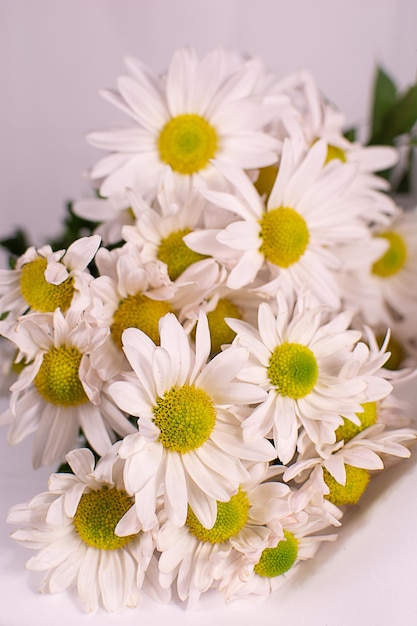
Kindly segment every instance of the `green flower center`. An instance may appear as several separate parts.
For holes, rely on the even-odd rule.
[[[118,308],[113,315],[113,322],[110,329],[113,340],[121,349],[122,345],[122,334],[124,330],[131,327],[140,329],[144,332],[153,340],[155,344],[159,344],[159,330],[158,325],[160,318],[173,310],[168,302],[155,300],[149,298],[140,293],[137,294],[129,296],[121,301]]]
[[[170,233],[171,234],[161,240],[158,250],[158,259],[166,264],[169,276],[174,282],[190,265],[208,257],[191,250],[185,243],[183,237],[192,231],[187,228]]]
[[[338,427],[336,431],[336,440],[339,441],[343,440],[347,442],[363,430],[376,423],[377,419],[377,406],[376,402],[370,402],[362,404],[363,412],[356,414],[361,422],[360,426],[354,424],[351,420],[344,418],[344,424]]]
[[[158,140],[158,148],[160,157],[163,162],[171,166],[174,171],[186,175],[193,174],[205,168],[215,155],[218,148],[218,136],[214,128],[201,116],[194,114],[183,114],[170,119],[161,130]]]
[[[238,534],[247,522],[249,513],[250,503],[247,494],[243,491],[239,491],[226,502],[217,502],[217,516],[214,526],[210,529],[205,528],[200,522],[190,507],[188,507],[188,513],[186,523],[190,531],[199,541],[212,543],[212,544],[224,542]]]
[[[79,377],[79,369],[82,355],[76,348],[72,347],[63,346],[59,348],[52,347],[44,356],[41,366],[34,380],[34,384],[37,390],[44,400],[52,404],[69,407],[78,405],[89,401]]]
[[[115,488],[111,488],[103,487],[102,489],[83,494],[80,500],[77,510],[73,519],[73,523],[78,534],[84,542],[89,546],[103,550],[114,550],[124,546],[137,536],[136,534],[122,537],[117,536],[114,531],[118,523],[125,513],[130,509],[133,504],[133,499],[124,492]]]
[[[332,160],[336,159],[341,161],[343,163],[347,161],[345,152],[342,148],[329,144],[327,148],[327,154],[325,164],[326,164]]]
[[[373,274],[381,278],[389,277],[399,272],[403,267],[407,259],[407,250],[406,245],[402,236],[395,232],[387,232],[377,235],[389,241],[389,247],[383,256],[373,264],[372,269]]]
[[[309,231],[306,223],[304,219],[298,212],[291,208],[285,207],[279,207],[266,212],[260,220],[261,229],[260,234],[262,241],[260,248],[260,252],[264,255],[267,260],[282,268],[287,268],[298,261],[304,253],[309,242]]]
[[[346,475],[346,483],[344,486],[338,483],[327,470],[323,467],[323,478],[331,492],[324,497],[337,506],[342,506],[352,504],[356,504],[359,500],[364,492],[369,482],[370,478],[368,470],[348,465],[345,465]]]
[[[59,285],[55,285],[46,281],[44,273],[47,267],[47,259],[41,257],[23,265],[21,270],[20,281],[20,291],[24,299],[31,309],[42,312],[52,312],[59,307],[63,313],[70,307],[74,293],[73,278],[69,277]]]
[[[280,395],[289,397],[293,399],[299,399],[304,397],[312,391],[318,379],[318,367],[316,359],[312,351],[307,347],[301,344],[291,343],[285,342],[275,348],[269,360],[268,375],[271,384],[275,386]]]
[[[227,299],[219,299],[219,300],[215,309],[207,314],[208,322],[211,336],[212,348],[212,354],[220,353],[222,344],[230,344],[233,340],[235,336],[235,332],[229,327],[225,321],[226,317],[241,319],[241,314],[238,307],[234,303]]]
[[[298,551],[298,541],[290,531],[284,531],[285,540],[280,541],[275,548],[267,548],[263,551],[260,559],[254,568],[255,573],[263,577],[273,578],[281,575],[291,569],[297,559]]]
[[[167,450],[183,454],[198,448],[206,442],[212,433],[216,420],[216,411],[212,400],[206,392],[194,386],[185,385],[177,388],[174,387],[162,397],[158,398],[157,403],[153,410],[154,416],[154,422],[161,432],[158,439]]]

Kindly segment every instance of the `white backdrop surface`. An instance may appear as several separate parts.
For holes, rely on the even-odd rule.
[[[219,44],[244,52],[261,55],[269,67],[283,77],[293,71],[310,69],[325,94],[345,112],[349,123],[366,123],[373,71],[380,62],[403,87],[415,80],[417,61],[417,3],[413,0],[314,0],[164,0],[0,0],[0,68],[2,95],[0,103],[0,238],[19,225],[28,226],[36,244],[59,231],[65,200],[81,198],[88,190],[82,174],[101,154],[86,144],[83,133],[115,125],[123,118],[97,95],[98,88],[115,86],[117,76],[124,71],[123,58],[128,54],[138,56],[158,71],[165,70],[174,49],[189,43],[202,55]],[[0,431],[0,626],[99,624],[192,624],[221,626],[234,623],[244,626],[272,622],[278,626],[359,626],[412,625],[417,623],[417,465],[415,459],[403,463],[374,479],[370,492],[348,518],[337,543],[322,547],[319,556],[269,602],[255,609],[229,612],[217,601],[205,597],[199,609],[188,614],[178,607],[160,607],[148,602],[141,611],[126,611],[112,615],[84,616],[76,599],[65,595],[40,597],[35,593],[40,577],[23,569],[30,553],[9,540],[5,516],[10,505],[25,501],[45,488],[49,469],[33,472],[30,467],[30,441],[12,449],[5,444],[6,430]],[[416,383],[412,395],[417,405]]]

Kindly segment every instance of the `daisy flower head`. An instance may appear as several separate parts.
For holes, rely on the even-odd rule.
[[[59,593],[75,587],[87,612],[95,612],[101,603],[107,611],[115,611],[122,607],[134,607],[139,603],[141,589],[146,587],[145,575],[148,569],[154,567],[154,531],[139,531],[129,536],[120,537],[115,532],[119,520],[133,505],[134,500],[126,491],[120,464],[103,457],[94,468],[94,455],[87,449],[78,449],[68,453],[67,460],[72,473],[52,474],[49,480],[49,491],[34,497],[29,503],[13,506],[9,513],[8,522],[18,527],[11,535],[20,544],[38,552],[27,562],[27,569],[47,572],[41,583],[40,592]]]
[[[276,456],[273,446],[266,440],[260,437],[247,444],[243,441],[240,421],[234,413],[234,407],[256,403],[263,399],[265,392],[257,386],[236,381],[236,376],[246,362],[247,349],[232,347],[206,363],[210,350],[210,340],[207,319],[202,313],[196,330],[195,351],[191,348],[188,336],[174,314],[168,314],[160,320],[160,345],[156,346],[148,336],[138,329],[127,329],[123,335],[123,347],[134,372],[110,385],[109,392],[116,404],[130,415],[138,417],[138,433],[124,438],[119,451],[120,456],[125,459],[125,480],[130,492],[137,494],[136,515],[145,528],[154,521],[157,496],[162,495],[168,519],[178,526],[185,525],[189,505],[202,524],[209,528],[215,523],[217,512],[217,501],[226,501],[238,491],[239,485],[249,476],[245,465],[249,461],[269,461]]]
[[[257,192],[249,178],[243,172],[221,163],[216,164],[237,189],[234,195],[223,192],[208,190],[201,192],[212,202],[231,211],[241,219],[234,220],[223,229],[214,233],[210,244],[213,256],[221,255],[226,247],[235,252],[235,264],[230,272],[227,283],[230,288],[241,288],[252,283],[262,270],[266,270],[264,289],[269,295],[281,289],[287,292],[300,290],[307,284],[321,301],[335,308],[340,306],[339,289],[334,272],[340,268],[341,262],[337,255],[337,246],[358,239],[369,239],[367,228],[356,218],[364,206],[357,194],[350,195],[349,190],[356,173],[355,166],[333,162],[325,165],[327,145],[322,141],[318,141],[305,153],[296,141],[285,140],[277,177],[266,203]],[[203,251],[208,247],[206,234],[197,232],[187,238],[187,243],[197,251]]]
[[[132,433],[135,429],[122,412],[113,405],[103,392],[103,380],[92,362],[92,355],[106,339],[109,329],[90,325],[82,314],[71,308],[65,316],[58,308],[54,313],[33,313],[23,317],[18,326],[4,335],[15,344],[27,363],[11,387],[10,407],[1,417],[1,423],[10,423],[8,438],[10,444],[17,444],[31,433],[35,433],[33,444],[33,464],[35,468],[62,461],[65,454],[77,444],[80,427],[88,442],[99,455],[105,454],[115,437],[115,432],[122,436]]]
[[[101,180],[100,193],[103,197],[124,194],[127,188],[138,191],[149,200],[155,196],[162,169],[169,165],[183,188],[222,184],[224,179],[210,164],[211,158],[220,158],[244,168],[258,168],[277,160],[278,143],[263,130],[273,114],[254,90],[259,72],[256,64],[238,60],[221,49],[214,50],[199,61],[193,48],[185,48],[175,51],[166,74],[161,77],[156,76],[138,60],[129,57],[126,62],[130,75],[118,78],[117,91],[104,90],[103,96],[134,120],[134,126],[114,130],[90,133],[89,140],[94,146],[112,151],[110,155],[100,160],[91,171],[92,180]]]
[[[365,322],[372,326],[381,325],[389,327],[392,321],[407,319],[415,320],[417,309],[417,295],[415,287],[417,280],[417,208],[409,211],[400,211],[392,220],[388,227],[373,230],[374,238],[385,246],[384,250],[366,266],[356,267],[340,276],[346,306],[353,306],[357,308]]]
[[[81,199],[74,202],[72,208],[74,214],[86,220],[96,224],[94,233],[100,236],[104,245],[109,245],[116,244],[122,240],[122,228],[126,225],[131,225],[134,221],[135,216],[130,205],[130,201],[126,193],[124,196],[113,196],[110,198],[103,198],[95,196]]]
[[[337,539],[337,534],[323,534],[323,530],[328,529],[330,525],[329,517],[326,513],[326,506],[332,507],[332,514],[340,518],[343,514],[329,503],[324,503],[322,509],[309,504],[297,513],[291,511],[280,519],[282,530],[281,536],[271,535],[275,538],[270,545],[266,546],[258,553],[247,554],[235,552],[216,554],[217,560],[214,572],[218,579],[218,589],[224,594],[226,601],[241,606],[249,605],[255,602],[266,598],[283,585],[288,579],[296,574],[302,562],[314,557],[323,541],[333,541]],[[267,527],[273,528],[276,520],[271,520]],[[289,496],[290,506],[294,491]]]
[[[410,428],[389,429],[382,423],[375,424],[376,416],[375,405],[364,404],[360,415],[362,420],[358,431],[352,431],[346,423],[337,431],[337,440],[335,444],[316,446],[317,456],[310,456],[312,448],[306,450],[293,465],[286,470],[283,476],[284,480],[289,481],[296,479],[304,482],[299,491],[311,494],[319,494],[338,507],[356,504],[365,492],[371,479],[371,472],[384,469],[385,459],[394,457],[409,458],[411,454],[409,446],[417,437],[417,431]]]
[[[379,172],[392,167],[398,160],[398,153],[396,149],[389,146],[365,146],[359,141],[349,141],[345,136],[346,119],[344,114],[324,97],[311,73],[306,70],[292,75],[274,85],[271,90],[281,97],[285,95],[289,98],[293,106],[292,110],[293,116],[288,120],[284,117],[284,124],[287,123],[287,131],[290,136],[296,136],[301,139],[306,146],[310,146],[319,139],[324,139],[328,145],[327,160],[337,159],[343,162],[352,162],[358,165],[360,171],[364,173]]]
[[[239,373],[239,379],[258,385],[266,391],[267,396],[242,423],[246,441],[255,436],[271,436],[274,440],[280,461],[286,465],[295,454],[300,427],[305,429],[311,441],[317,443],[334,441],[334,430],[341,422],[341,414],[356,420],[354,413],[360,411],[360,400],[365,397],[367,382],[363,376],[342,376],[341,372],[348,356],[360,337],[360,332],[348,329],[352,315],[348,311],[326,319],[324,307],[309,302],[309,293],[299,297],[294,306],[280,292],[277,297],[277,315],[268,303],[263,303],[259,306],[258,329],[242,321],[229,319],[228,323],[237,334],[234,344],[247,347],[250,353],[250,364]]]
[[[101,240],[98,235],[78,239],[71,244],[67,250],[53,251],[49,244],[37,249],[30,247],[22,256],[18,258],[14,269],[0,269],[0,315],[7,313],[15,318],[28,310],[42,312],[52,312],[59,307],[64,313],[79,297],[86,301],[86,285],[91,278],[87,267],[92,260],[100,245]]]
[[[198,519],[189,506],[185,525],[180,528],[167,519],[161,526],[157,540],[157,549],[161,552],[159,560],[160,583],[163,588],[169,588],[176,583],[178,597],[190,607],[195,604],[201,594],[216,585],[214,571],[217,556],[224,560],[231,551],[243,554],[261,553],[266,546],[274,545],[283,535],[279,520],[289,515],[290,509],[288,501],[290,490],[288,486],[277,482],[262,482],[266,476],[268,464],[258,463],[250,468],[250,477],[227,502],[217,502],[217,518],[212,528],[206,528]],[[274,530],[265,526],[273,518],[275,522]]]

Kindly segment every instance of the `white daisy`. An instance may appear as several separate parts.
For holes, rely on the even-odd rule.
[[[274,546],[283,535],[280,520],[288,517],[290,510],[288,499],[289,489],[287,485],[276,482],[260,483],[265,479],[268,465],[264,464],[256,464],[250,470],[250,480],[241,486],[238,492],[227,501],[217,503],[217,516],[214,526],[208,529],[203,526],[189,507],[185,525],[180,528],[168,520],[162,524],[157,540],[157,547],[161,554],[159,559],[160,581],[162,587],[168,589],[176,582],[178,597],[190,606],[194,605],[201,594],[213,586],[215,578],[213,569],[217,555],[221,552],[221,560],[233,551],[243,554],[261,553],[265,547]],[[274,519],[274,529],[265,526]]]
[[[369,264],[364,258],[364,263],[341,275],[340,278],[346,306],[354,306],[359,310],[364,321],[371,325],[383,324],[388,327],[392,319],[410,319],[415,320],[417,309],[417,292],[415,288],[417,281],[417,207],[413,210],[400,212],[385,229],[374,229],[374,236],[376,240],[385,244],[385,248],[378,258],[374,258]]]
[[[293,465],[286,470],[283,476],[285,481],[289,481],[297,477],[305,482],[299,492],[315,493],[321,494],[336,506],[342,506],[357,503],[368,486],[371,476],[370,471],[380,470],[384,468],[384,458],[391,456],[402,458],[409,458],[411,454],[409,449],[404,443],[412,443],[417,437],[417,431],[409,428],[387,429],[384,424],[374,424],[366,428],[367,413],[373,413],[372,406],[363,406],[364,422],[358,434],[352,436],[349,428],[343,427],[337,434],[338,439],[336,444],[316,446],[319,455],[308,458],[313,449],[306,450]],[[307,480],[306,475],[313,469]]]
[[[233,60],[221,49],[214,50],[199,61],[193,48],[185,48],[174,52],[166,77],[157,78],[140,62],[129,57],[126,62],[131,76],[118,78],[118,92],[103,91],[103,96],[134,120],[136,126],[115,130],[90,133],[89,140],[92,144],[112,152],[93,167],[90,177],[103,181],[100,187],[100,194],[105,197],[124,194],[127,187],[138,191],[147,198],[154,197],[162,169],[169,165],[181,183],[188,188],[192,185],[199,186],[215,183],[223,179],[209,162],[215,156],[244,168],[257,168],[276,161],[278,146],[277,141],[265,133],[264,129],[271,117],[271,111],[253,91],[259,72],[257,64]]]
[[[210,234],[205,231],[192,233],[186,237],[187,245],[204,254],[208,248],[215,258],[222,258],[225,246],[235,251],[235,265],[228,276],[228,287],[240,288],[253,282],[262,268],[267,268],[269,273],[264,279],[268,284],[263,288],[272,294],[280,288],[287,292],[309,286],[320,300],[336,308],[340,305],[339,290],[334,274],[341,265],[336,245],[345,244],[353,240],[365,240],[370,238],[368,230],[358,218],[358,214],[366,211],[366,204],[356,192],[350,195],[349,191],[356,174],[356,167],[334,161],[325,165],[327,146],[323,141],[317,141],[305,155],[296,143],[285,140],[278,174],[266,205],[244,173],[225,164],[218,164],[219,168],[233,184],[240,195],[208,190],[202,192],[211,202],[231,211],[242,219],[232,221],[225,229]]]
[[[259,438],[248,444],[243,443],[240,421],[233,413],[233,406],[260,402],[266,393],[256,385],[235,382],[235,378],[247,361],[246,349],[232,347],[205,364],[210,351],[210,339],[206,317],[201,315],[196,331],[195,352],[191,349],[188,336],[172,313],[160,319],[160,346],[156,346],[147,335],[137,329],[127,329],[123,335],[124,350],[134,373],[110,385],[110,393],[116,404],[130,415],[139,417],[138,423],[139,433],[125,438],[118,453],[126,459],[125,478],[129,491],[137,493],[136,510],[137,517],[145,528],[154,521],[157,496],[162,493],[168,518],[179,527],[185,524],[189,504],[202,524],[210,529],[215,522],[217,511],[216,501],[226,501],[237,492],[239,486],[248,476],[245,461],[265,461],[273,459],[276,453],[267,440]]]
[[[31,247],[17,260],[15,268],[11,270],[0,269],[0,314],[8,313],[15,318],[29,309],[34,311],[47,312],[52,312],[59,307],[64,313],[75,300],[85,296],[86,282],[91,279],[91,275],[86,268],[93,258],[100,244],[100,236],[93,236],[80,238],[72,243],[67,250],[53,252],[50,246],[46,245],[38,249]]]
[[[23,317],[17,328],[6,333],[6,337],[14,343],[26,360],[27,364],[11,387],[10,407],[1,417],[1,423],[11,423],[8,435],[9,444],[15,445],[31,433],[35,433],[33,444],[33,466],[37,467],[62,461],[65,454],[76,445],[80,427],[88,442],[97,453],[103,455],[110,447],[116,431],[121,437],[135,431],[126,416],[113,405],[102,389],[103,381],[92,363],[91,356],[107,337],[108,329],[90,326],[80,313],[71,308],[65,317],[58,308],[53,314],[32,313]]]
[[[49,491],[38,495],[28,503],[11,507],[7,521],[20,529],[13,531],[11,536],[21,544],[38,552],[27,563],[27,569],[46,572],[39,591],[58,593],[75,587],[87,612],[95,612],[101,602],[109,612],[125,606],[133,607],[138,604],[140,590],[144,584],[145,574],[152,560],[154,551],[154,532],[142,531],[127,537],[120,537],[115,534],[116,525],[125,512],[133,506],[133,498],[126,492],[121,469],[116,465],[109,466],[105,458],[94,470],[94,456],[88,449],[79,449],[68,453],[67,460],[73,473],[52,474],[49,481]]]
[[[269,304],[263,303],[259,306],[258,330],[243,321],[229,319],[228,323],[237,334],[235,342],[249,349],[251,365],[240,372],[239,379],[257,384],[267,391],[267,399],[254,409],[242,425],[247,441],[253,436],[273,436],[280,460],[285,464],[290,461],[296,449],[298,434],[301,425],[305,429],[309,438],[314,442],[333,442],[335,428],[342,422],[341,415],[356,421],[355,413],[361,411],[360,402],[366,400],[367,379],[365,375],[343,375],[342,370],[348,357],[360,336],[359,331],[347,330],[352,316],[349,312],[343,312],[326,322],[323,307],[309,304],[308,293],[299,298],[293,308],[279,292],[277,299],[277,316]]]
[[[298,571],[301,563],[314,557],[323,541],[333,541],[337,539],[337,534],[322,534],[323,530],[329,528],[329,517],[326,513],[327,506],[331,507],[334,516],[336,509],[331,503],[324,503],[324,508],[320,509],[316,507],[306,506],[302,512],[297,514],[290,514],[280,520],[283,528],[283,535],[271,546],[265,547],[260,553],[251,555],[234,552],[216,554],[217,562],[215,572],[219,580],[218,585],[219,590],[225,595],[227,602],[232,602],[243,606],[267,597],[276,590]],[[343,514],[339,511],[336,514],[339,519]]]
[[[109,198],[90,197],[75,201],[72,206],[74,214],[84,219],[97,224],[94,232],[101,237],[104,245],[109,245],[118,243],[122,238],[122,228],[126,225],[131,225],[134,221],[134,214],[130,206],[130,201],[126,194],[123,196],[113,196]]]

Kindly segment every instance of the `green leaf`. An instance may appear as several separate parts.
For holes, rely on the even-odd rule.
[[[371,138],[370,143],[374,143],[373,138],[379,135],[382,129],[383,119],[389,111],[395,104],[397,100],[397,89],[395,84],[391,78],[386,74],[382,68],[378,68],[375,79],[371,117]]]
[[[379,136],[381,143],[388,144],[392,144],[395,138],[401,135],[410,133],[417,120],[417,84],[411,87],[401,98],[394,107],[389,110],[383,118],[381,130]]]

